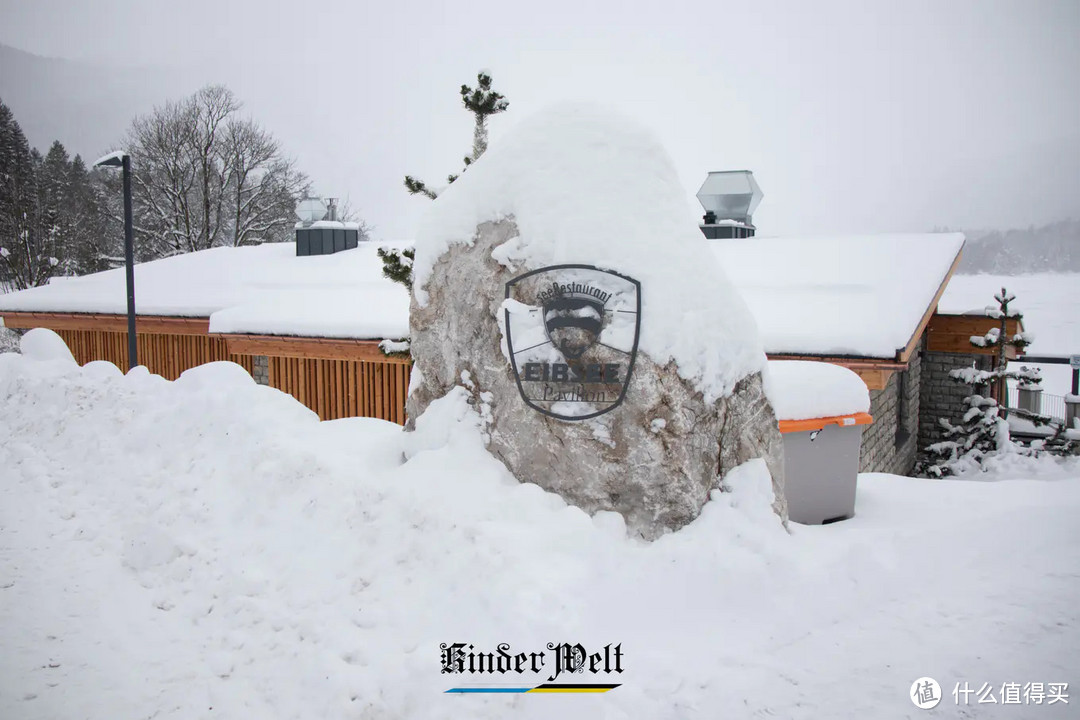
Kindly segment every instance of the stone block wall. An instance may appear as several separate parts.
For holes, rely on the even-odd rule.
[[[269,370],[268,357],[255,355],[253,359],[252,375],[256,382],[261,385],[269,385]]]
[[[874,419],[873,424],[864,428],[860,458],[860,472],[881,472],[907,475],[912,473],[920,443],[920,405],[923,374],[921,351],[917,350],[911,357],[908,370],[903,373],[893,373],[883,390],[871,391],[871,406],[870,413]]]
[[[920,401],[919,423],[920,449],[943,439],[943,431],[939,423],[939,418],[958,419],[967,409],[963,401],[970,393],[972,387],[952,379],[949,374],[951,370],[974,366],[980,369],[990,370],[991,356],[979,354],[965,354],[926,352],[923,359],[923,377]]]

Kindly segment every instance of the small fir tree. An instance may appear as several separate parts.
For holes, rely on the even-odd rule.
[[[971,394],[963,401],[968,408],[957,424],[943,418],[938,420],[945,433],[945,439],[927,447],[928,456],[921,469],[928,475],[939,477],[983,467],[985,460],[996,455],[1012,452],[1029,455],[1036,455],[1045,451],[1061,454],[1071,451],[1075,443],[1067,437],[1067,430],[1059,420],[1020,409],[1004,407],[1008,380],[1018,381],[1020,389],[1036,389],[1042,380],[1038,369],[1023,366],[1018,370],[1009,370],[1006,348],[1013,347],[1022,352],[1034,339],[1029,333],[1020,332],[1009,337],[1007,329],[1008,321],[1022,319],[1021,311],[1010,305],[1016,297],[1004,288],[994,296],[998,306],[986,306],[986,316],[999,320],[999,325],[982,336],[972,336],[969,341],[973,347],[995,349],[996,364],[992,370],[981,370],[971,367],[950,371],[952,379],[971,386]],[[1050,438],[1025,447],[1012,442],[1007,417],[1009,413],[1029,419],[1037,426],[1055,426],[1055,431]]]
[[[995,349],[996,366],[984,380],[989,382],[992,395],[1000,405],[1004,405],[1008,379],[1021,379],[1020,374],[1008,371],[1007,350],[1011,347],[1021,354],[1031,342],[1031,336],[1027,333],[1018,333],[1011,337],[1008,336],[1007,325],[1009,320],[1021,321],[1023,316],[1019,310],[1009,305],[1015,300],[1015,295],[1007,292],[1006,287],[993,297],[998,303],[997,307],[987,306],[984,310],[986,316],[999,320],[999,326],[990,330],[983,336],[972,336],[969,340],[972,345],[984,349]],[[1004,418],[1004,408],[999,408],[999,412]]]
[[[414,254],[413,248],[402,249],[383,247],[377,250],[378,256],[382,259],[383,265],[382,272],[384,276],[393,281],[401,284],[410,289],[412,285],[412,270]]]
[[[377,250],[378,256],[382,259],[383,265],[382,271],[384,276],[393,281],[401,284],[411,290],[412,286],[412,273],[414,254],[414,250],[410,248],[403,249],[386,247],[382,247]],[[386,355],[392,357],[409,357],[409,338],[404,338],[383,340],[379,345],[380,350]]]

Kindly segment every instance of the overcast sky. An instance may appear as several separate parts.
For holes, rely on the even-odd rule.
[[[673,156],[690,197],[710,170],[752,168],[766,195],[754,218],[762,234],[926,230],[943,226],[971,228],[1027,226],[1080,215],[1080,1],[980,2],[625,2],[401,2],[277,3],[266,0],[68,0],[0,0],[0,42],[41,55],[114,65],[148,67],[147,82],[169,68],[159,101],[211,81],[230,85],[254,117],[275,133],[324,195],[347,196],[384,238],[410,238],[428,200],[407,196],[401,182],[406,172],[436,183],[459,169],[471,142],[471,117],[461,108],[458,87],[486,67],[510,102],[510,111],[491,120],[492,142],[527,115],[559,100],[588,98],[612,107],[652,127]]]

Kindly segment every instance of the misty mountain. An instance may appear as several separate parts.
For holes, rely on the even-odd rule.
[[[136,115],[145,113],[169,99],[182,96],[196,89],[181,81],[176,71],[157,68],[116,68],[98,64],[43,57],[0,44],[0,98],[12,111],[32,146],[44,153],[54,140],[60,140],[72,155],[80,154],[89,162],[114,147]]]
[[[965,232],[968,238],[958,272],[962,274],[986,273],[1008,275],[1015,275],[1040,272],[1080,272],[1080,220],[1066,220],[1046,225],[1021,229]]]

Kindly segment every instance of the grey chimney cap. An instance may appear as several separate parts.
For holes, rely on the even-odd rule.
[[[718,171],[710,172],[696,195],[703,208],[716,214],[718,220],[735,220],[751,224],[753,214],[763,197],[763,193],[755,180],[751,171],[742,170],[738,171]]]

